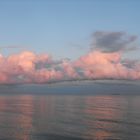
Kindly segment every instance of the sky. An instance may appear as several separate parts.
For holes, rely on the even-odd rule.
[[[138,0],[95,0],[23,0],[5,0],[0,2],[0,68],[1,66],[0,75],[0,83],[25,83],[23,82],[32,83],[39,83],[51,81],[82,79],[133,79],[140,79],[140,55],[139,57],[140,49],[139,41],[140,33],[140,19],[139,15],[140,11],[140,1]]]
[[[138,0],[133,1],[133,0],[95,0],[57,0],[5,0],[0,2],[0,47],[18,46],[16,48],[8,49],[1,49],[1,52],[6,55],[8,55],[14,52],[19,52],[22,50],[30,50],[38,53],[42,52],[46,52],[52,55],[57,58],[69,58],[73,59],[78,58],[82,54],[89,50],[92,41],[91,37],[94,32],[99,31],[124,31],[130,34],[140,36],[140,31],[139,27],[140,23],[139,12],[140,1]]]

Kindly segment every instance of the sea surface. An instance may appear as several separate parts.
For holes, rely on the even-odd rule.
[[[46,91],[41,94],[36,94],[29,94],[26,90],[26,94],[10,93],[10,87],[6,87],[9,88],[9,93],[5,94],[0,93],[0,140],[140,140],[140,95],[136,94],[119,94],[115,90],[113,94],[94,94],[94,89],[90,90],[91,93],[89,94],[84,90],[85,94],[79,90],[74,92],[80,92],[83,94],[59,94],[50,94]],[[69,88],[67,87],[64,91],[66,92]],[[51,88],[56,90],[55,88],[51,87]],[[110,91],[113,92],[113,90]]]

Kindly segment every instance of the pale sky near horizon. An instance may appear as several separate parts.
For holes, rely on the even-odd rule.
[[[122,31],[126,32],[131,35],[136,35],[139,39],[140,33],[140,27],[139,29],[140,21],[140,15],[139,17],[140,9],[140,1],[138,0],[81,0],[19,0],[4,0],[0,2],[0,47],[15,46],[17,47],[13,48],[1,48],[0,50],[2,54],[6,55],[24,50],[30,50],[39,53],[45,52],[53,55],[53,57],[59,58],[63,58],[67,57],[73,59],[78,57],[82,54],[85,54],[89,50],[92,39],[91,37],[93,32],[100,31]],[[139,56],[139,53],[135,52],[135,55]]]

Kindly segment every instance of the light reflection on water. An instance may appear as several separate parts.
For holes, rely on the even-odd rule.
[[[140,105],[140,96],[120,96],[116,95],[112,96],[77,96],[59,95],[61,96],[53,95],[54,96],[48,95],[35,96],[33,95],[22,95],[18,96],[14,95],[0,96],[0,139],[13,140],[56,140],[58,139],[62,140],[66,139],[71,140],[81,140],[85,139],[98,140],[110,140],[114,139],[121,140],[133,140],[140,140],[140,113],[139,109]]]

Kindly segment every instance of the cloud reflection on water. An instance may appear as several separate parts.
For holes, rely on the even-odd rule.
[[[87,139],[96,140],[113,139],[117,138],[119,139],[124,138],[124,139],[129,137],[133,139],[140,138],[139,132],[140,130],[140,120],[139,122],[140,115],[138,107],[140,96],[78,96],[62,95],[58,96],[54,95],[46,95],[38,96],[40,95],[33,96],[29,95],[15,96],[11,96],[0,96],[0,138],[6,139],[23,140],[42,140],[46,139],[50,140],[64,139],[78,140]]]

